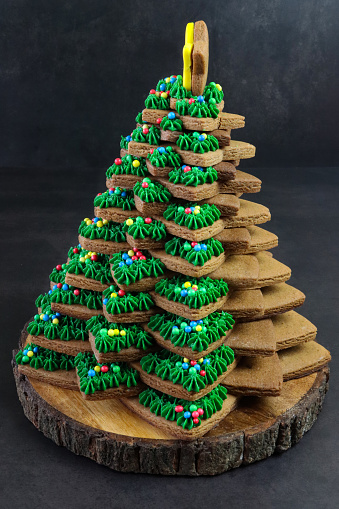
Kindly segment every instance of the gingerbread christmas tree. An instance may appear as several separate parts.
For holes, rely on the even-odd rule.
[[[246,124],[243,116],[224,112],[224,92],[219,84],[207,81],[209,52],[207,27],[203,21],[187,24],[183,52],[183,74],[162,78],[145,99],[145,108],[136,116],[136,126],[130,135],[121,137],[120,153],[106,172],[106,188],[94,197],[94,218],[86,217],[79,226],[77,242],[50,275],[50,289],[36,299],[37,313],[23,332],[22,343],[15,358],[19,374],[18,391],[23,380],[38,381],[41,391],[46,384],[62,389],[64,399],[80,393],[85,405],[95,405],[95,400],[101,400],[112,420],[121,421],[123,409],[134,427],[141,422],[154,426],[163,438],[182,439],[189,442],[202,437],[221,436],[228,430],[242,430],[239,414],[251,395],[252,408],[265,408],[267,396],[279,398],[296,392],[295,386],[286,382],[324,372],[330,359],[330,353],[315,341],[317,331],[314,325],[294,310],[305,301],[304,293],[287,284],[292,271],[273,257],[271,250],[278,245],[278,236],[258,226],[270,220],[270,211],[264,206],[243,198],[243,194],[258,193],[262,182],[256,177],[238,169],[241,160],[255,156],[254,145],[233,139],[233,132]],[[206,474],[230,468],[225,459],[224,469],[217,458]],[[127,469],[123,461],[113,468]],[[153,471],[164,472],[158,464]],[[175,447],[184,447],[178,439]]]

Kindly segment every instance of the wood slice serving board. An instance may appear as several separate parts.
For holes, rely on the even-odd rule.
[[[170,475],[213,475],[266,458],[277,452],[285,451],[298,442],[314,423],[321,409],[328,387],[329,369],[325,368],[309,376],[284,383],[282,393],[279,397],[243,398],[237,409],[233,411],[215,428],[201,438],[190,442],[174,439],[132,413],[120,400],[86,401],[78,391],[64,389],[31,379],[20,373],[13,357],[13,369],[19,398],[26,416],[44,435],[78,455],[82,455],[118,471]]]

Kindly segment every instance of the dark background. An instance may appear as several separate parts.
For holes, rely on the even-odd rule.
[[[83,1],[0,0],[0,200],[1,206],[0,323],[2,352],[0,406],[0,509],[24,508],[71,509],[99,507],[126,508],[258,508],[337,508],[339,504],[338,471],[338,403],[339,393],[337,325],[338,305],[338,185],[338,64],[339,44],[338,27],[339,3],[332,1],[173,1],[164,3],[152,1]],[[186,22],[204,19],[210,28],[210,79],[224,85],[226,110],[246,115],[246,128],[234,133],[236,138],[256,143],[259,155],[252,161],[243,161],[241,165],[263,180],[262,193],[246,197],[269,206],[273,219],[266,227],[280,237],[273,256],[292,267],[291,283],[308,295],[301,312],[319,327],[318,339],[333,354],[331,387],[322,412],[314,427],[297,446],[279,456],[211,478],[172,478],[116,473],[60,448],[40,434],[24,416],[17,398],[9,361],[23,324],[35,312],[34,299],[47,289],[50,269],[64,260],[68,247],[77,243],[76,232],[81,218],[91,215],[93,196],[105,187],[104,171],[118,153],[119,135],[129,133],[148,90],[164,75],[181,72],[181,53]]]

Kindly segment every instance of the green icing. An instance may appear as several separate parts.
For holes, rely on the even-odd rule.
[[[222,409],[223,402],[227,397],[227,389],[219,384],[210,393],[199,399],[193,402],[171,396],[149,388],[139,394],[139,402],[144,406],[149,408],[150,412],[167,420],[174,421],[184,429],[189,430],[200,425],[202,420],[209,419],[213,414]],[[192,413],[198,411],[201,409],[200,415],[196,418],[196,422],[193,421]],[[186,418],[184,415],[185,412],[189,412],[190,416]]]
[[[157,84],[156,89],[156,91],[161,92],[169,90],[171,91],[176,85],[177,81],[182,82],[182,77],[179,75],[172,75],[165,78],[160,79]]]
[[[173,170],[169,174],[169,181],[175,184],[182,184],[188,186],[196,187],[207,183],[210,184],[218,179],[218,174],[216,170],[212,167],[208,167],[204,168],[200,166],[192,166],[184,165]]]
[[[15,359],[18,365],[27,365],[34,369],[38,369],[42,368],[46,371],[64,370],[69,371],[74,369],[74,357],[66,354],[60,353],[44,348],[38,346],[32,343],[27,343],[24,349],[19,351],[16,356]],[[32,356],[26,355],[30,352],[34,352]]]
[[[45,309],[45,313],[38,314],[34,316],[34,320],[29,323],[27,327],[28,333],[35,336],[42,335],[51,340],[62,340],[66,341],[73,340],[81,340],[83,341],[88,340],[88,334],[86,330],[86,323],[82,320],[58,314],[57,316],[52,310],[48,314]]]
[[[170,99],[168,95],[166,99],[162,97],[160,92],[155,92],[157,93],[150,93],[146,99],[145,102],[145,107],[149,109],[153,109],[166,110],[170,108]]]
[[[176,143],[178,147],[182,150],[190,150],[196,153],[205,153],[211,151],[216,151],[219,147],[218,141],[213,135],[209,135],[205,133],[194,132],[192,133],[185,133],[180,135]],[[199,139],[200,137],[204,137],[204,139]]]
[[[142,251],[142,255],[145,259],[135,256],[138,259],[132,260],[127,253],[120,252],[113,255],[110,261],[111,262],[115,280],[120,284],[128,285],[141,280],[146,277],[154,277],[156,278],[164,274],[167,269],[161,260],[153,257],[146,251]],[[130,265],[126,263],[132,261]]]
[[[149,126],[145,124],[145,126],[134,129],[131,135],[133,141],[143,143],[148,143],[151,145],[157,145],[160,141],[161,134],[159,128],[154,125]]]
[[[179,256],[195,266],[202,266],[214,256],[218,256],[225,251],[220,241],[212,238],[208,239],[202,243],[187,241],[178,237],[174,237],[164,244],[166,253],[175,256]]]
[[[90,309],[95,309],[97,310],[102,308],[102,296],[101,292],[91,291],[92,290],[77,289],[73,286],[63,283],[62,288],[57,288],[56,285],[46,294],[40,295],[36,300],[36,306],[41,308],[45,313],[46,306],[50,306],[52,302],[70,305],[78,304],[86,306]],[[75,294],[79,293],[79,295]]]
[[[158,167],[162,168],[167,167],[173,167],[175,168],[181,165],[182,160],[180,155],[175,152],[171,146],[165,147],[160,147],[151,150],[147,157],[152,165]]]
[[[113,165],[108,168],[106,172],[106,177],[110,178],[114,175],[135,175],[143,177],[149,175],[148,170],[146,166],[145,158],[133,156],[128,154],[121,158],[117,158]],[[140,162],[139,166],[136,165],[139,164],[134,161]]]
[[[110,284],[112,281],[112,277],[110,271],[109,260],[109,256],[107,255],[97,253],[91,256],[90,251],[76,247],[71,247],[68,253],[70,260],[67,265],[67,273],[79,275],[83,275],[87,278],[93,279],[102,283],[103,284]]]
[[[68,265],[67,264],[63,264],[61,265],[57,265],[57,267],[54,267],[50,275],[49,276],[50,281],[56,283],[63,283],[65,279],[66,274]]]
[[[104,299],[103,302],[106,307],[107,313],[115,315],[115,314],[128,313],[139,311],[147,311],[154,307],[154,303],[151,297],[148,293],[141,292],[135,293],[128,293],[124,292],[124,295],[118,295],[119,287],[112,285],[103,292]]]
[[[217,381],[218,377],[224,374],[227,370],[227,366],[234,361],[234,352],[230,347],[222,345],[207,356],[196,361],[191,361],[167,350],[163,349],[154,353],[150,353],[141,359],[140,362],[142,369],[149,374],[153,373],[163,380],[168,380],[176,384],[180,384],[188,391],[198,392],[205,388],[207,385],[211,385]]]
[[[120,243],[126,242],[126,238],[121,223],[117,223],[113,221],[109,221],[98,218],[91,219],[85,218],[81,223],[77,232],[82,236],[91,240],[102,239],[106,241],[110,241]],[[77,248],[81,247],[80,243]]]
[[[131,142],[131,136],[129,135],[125,137],[123,136],[121,136],[120,147],[122,149],[128,150],[128,145],[130,140]]]
[[[118,187],[114,188],[111,188],[103,193],[99,193],[94,200],[94,206],[96,207],[103,208],[116,207],[121,209],[130,211],[135,209],[135,205],[133,191],[130,189],[126,189]]]
[[[177,131],[182,131],[183,129],[183,123],[180,119],[176,118],[172,119],[167,115],[168,116],[164,116],[160,124],[160,128],[164,130]],[[169,115],[173,114],[172,111]]]
[[[221,297],[226,296],[228,290],[228,286],[226,282],[222,280],[214,280],[208,277],[204,278],[196,278],[188,276],[179,275],[169,280],[164,278],[155,285],[155,292],[164,297],[169,301],[178,302],[186,305],[191,309],[200,309],[204,306],[217,301]]]
[[[190,100],[185,99],[181,100],[177,100],[175,107],[179,115],[188,115],[192,117],[201,118],[217,118],[219,113],[216,103],[215,99],[210,99],[208,103],[204,100],[200,101],[195,98],[188,99]]]
[[[172,196],[169,190],[158,182],[152,182],[150,178],[145,177],[142,182],[138,182],[134,185],[133,190],[134,194],[140,198],[143,202],[150,203],[156,202],[159,203],[166,203],[171,200]]]
[[[89,353],[80,353],[75,357],[74,364],[75,364],[80,381],[80,390],[86,394],[92,394],[98,391],[104,391],[110,388],[115,388],[125,384],[128,388],[137,386],[140,377],[137,371],[124,362],[102,363],[97,362],[93,354]],[[97,366],[106,368],[102,371],[97,372],[93,369]]]
[[[215,100],[217,104],[221,103],[224,97],[224,94],[222,89],[220,85],[218,85],[218,88],[215,82],[210,82],[210,83],[206,85],[203,94],[203,96],[206,101],[210,101],[211,99]],[[221,90],[219,90],[220,87]]]
[[[220,218],[220,212],[215,205],[204,204],[200,205],[196,203],[190,202],[184,206],[173,203],[169,205],[163,215],[164,218],[169,221],[173,221],[180,226],[184,226],[191,230],[196,230],[211,225]]]
[[[162,240],[166,238],[166,230],[165,226],[162,222],[149,218],[147,218],[149,222],[145,222],[145,218],[139,216],[135,218],[129,218],[127,221],[130,223],[132,220],[132,224],[127,224],[126,220],[123,225],[123,231],[129,234],[135,239],[145,239],[147,236],[153,240],[158,241]]]
[[[142,116],[142,111],[138,113],[135,119],[136,123],[140,124],[144,123],[148,123],[145,121],[143,121]]]
[[[183,85],[182,75],[178,75],[176,81],[173,85],[170,91],[170,96],[173,98],[177,99],[181,99],[192,96],[191,92],[186,89]]]
[[[142,327],[136,324],[122,324],[110,323],[105,318],[105,322],[97,319],[100,317],[93,317],[86,323],[88,328],[95,337],[95,347],[100,353],[119,352],[124,349],[134,347],[144,351],[153,346],[154,346],[154,341],[151,335],[145,331]]]
[[[209,345],[218,341],[221,337],[225,336],[228,330],[232,329],[235,322],[232,316],[225,312],[215,312],[202,319],[195,321],[190,321],[177,315],[167,312],[161,314],[157,314],[151,317],[148,324],[149,328],[154,331],[158,331],[162,338],[171,342],[176,347],[189,347],[194,351],[201,352],[207,349]],[[185,332],[186,327],[190,327],[191,331]]]

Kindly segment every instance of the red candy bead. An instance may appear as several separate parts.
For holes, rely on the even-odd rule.
[[[98,255],[92,255],[91,258],[92,261],[98,261]]]
[[[194,247],[198,244],[197,242],[193,241],[192,243],[191,241],[191,246]]]
[[[175,408],[175,412],[181,412],[183,411],[183,407],[181,405],[177,405]]]
[[[104,373],[108,372],[109,369],[108,366],[105,365],[101,367],[101,371]]]
[[[62,270],[62,267],[59,263],[56,267],[57,272],[58,271]]]
[[[205,370],[200,370],[199,372],[201,376],[205,376],[206,374]]]
[[[168,96],[170,94],[170,90],[168,90],[166,92]]]
[[[139,257],[139,260],[146,260],[146,256],[143,255]]]
[[[143,134],[148,134],[149,133],[149,129],[148,128],[144,128],[143,130]]]
[[[155,149],[150,149],[150,154],[153,154],[154,150]]]
[[[138,259],[139,258],[135,255],[134,255],[130,258],[134,261]]]
[[[150,224],[152,221],[152,219],[148,217],[146,219],[145,217],[145,222],[146,224]]]
[[[136,254],[137,258],[138,257],[142,256],[142,252],[141,251],[137,251]]]
[[[190,103],[188,104],[191,104],[195,102],[195,99],[191,98],[190,98],[188,102]]]
[[[199,419],[198,418],[194,418],[193,421],[194,424],[199,424]]]
[[[73,293],[75,293],[73,294],[77,296],[80,295],[80,291],[77,289],[75,289]]]
[[[192,417],[194,418],[198,418],[199,417],[199,413],[197,411],[193,411],[192,413]]]
[[[62,287],[62,283],[58,283],[57,286],[58,289],[61,289]]]
[[[190,208],[186,208],[185,211],[186,214],[191,214],[191,212],[192,212]]]
[[[191,360],[190,363],[192,366],[196,365],[197,363],[197,361],[195,360]]]
[[[78,254],[79,253],[79,249],[78,248],[74,248],[73,251],[74,254]]]
[[[186,165],[184,169],[184,173],[185,172],[191,171],[191,167],[187,165]]]
[[[98,196],[102,195],[102,193],[97,193],[97,197]]]
[[[151,89],[150,92],[150,94],[155,94],[156,92],[156,90],[155,89]]]
[[[120,296],[124,296],[125,295],[125,291],[120,289],[118,292],[119,297]]]
[[[156,122],[158,123],[156,124],[160,124],[162,120],[162,118],[158,118]]]
[[[197,410],[200,416],[204,414],[204,412],[202,408],[198,408],[198,410]]]
[[[133,250],[135,252],[139,251],[138,250],[138,248],[134,247]]]
[[[146,182],[143,182],[142,184],[142,188],[148,188],[149,186],[150,185]]]
[[[109,192],[110,191],[114,192],[115,190],[115,188],[109,188]]]
[[[122,162],[121,158],[116,158],[114,162],[116,165],[121,165],[122,163]]]

